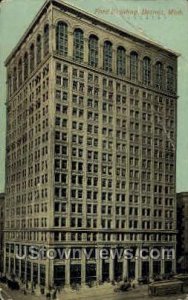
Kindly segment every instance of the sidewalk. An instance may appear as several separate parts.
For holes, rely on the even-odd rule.
[[[42,296],[38,297],[34,295],[29,294],[29,293],[25,295],[24,295],[22,291],[18,290],[19,291],[15,290],[12,290],[8,288],[5,284],[0,283],[0,286],[3,290],[7,294],[12,297],[10,298],[13,300],[46,300],[46,297]]]

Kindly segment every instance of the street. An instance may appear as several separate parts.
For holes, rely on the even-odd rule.
[[[10,292],[9,294],[6,290],[5,292],[5,289],[0,288],[0,300],[2,299],[5,300],[12,300],[12,298],[10,294]]]
[[[111,287],[107,287],[101,290],[101,292],[96,292],[96,293],[90,289],[90,291],[84,293],[74,292],[74,295],[64,295],[64,297],[58,299],[61,300],[88,300],[89,297],[92,300],[144,300],[166,300],[168,297],[168,300],[185,300],[186,298],[186,294],[176,295],[170,295],[162,297],[154,297],[148,296],[148,289],[146,285],[142,285],[144,286],[137,286],[137,288],[129,291],[127,292],[114,292],[112,288]]]
[[[3,297],[3,300],[46,300],[45,297],[39,297],[31,295],[27,294],[29,295],[24,295],[22,291],[12,290],[9,289],[6,285],[2,284],[0,284],[0,288],[2,288],[2,293],[1,293]],[[0,299],[1,300],[1,297]]]
[[[8,294],[5,290],[0,288],[0,300],[12,300],[12,296],[11,298],[10,294]]]
[[[146,285],[141,286],[137,286],[137,288],[126,292],[114,292],[114,287],[109,285],[104,286],[96,288],[87,288],[83,290],[77,291],[65,290],[59,297],[57,294],[57,300],[88,300],[89,297],[92,300],[144,300],[166,300],[168,297],[168,300],[186,300],[186,294],[165,296],[163,297],[152,297],[148,296],[147,287]],[[4,285],[0,285],[1,288],[3,289],[2,294],[4,298],[2,299],[5,300],[46,300],[46,297],[42,296],[38,297],[30,294],[24,295],[22,291],[14,291],[10,290]]]

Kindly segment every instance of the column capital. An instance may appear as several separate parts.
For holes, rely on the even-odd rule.
[[[68,31],[68,35],[73,35],[74,32],[69,30]]]

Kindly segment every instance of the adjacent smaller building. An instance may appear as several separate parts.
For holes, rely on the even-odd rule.
[[[180,192],[182,193],[177,193],[177,227],[178,231],[177,238],[177,271],[182,272],[188,272],[188,192]]]
[[[3,249],[4,237],[3,239],[4,235],[3,231],[4,229],[4,215],[5,217],[4,210],[5,199],[5,195],[4,193],[0,193],[0,275],[3,271]]]

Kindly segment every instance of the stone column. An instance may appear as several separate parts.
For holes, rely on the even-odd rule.
[[[84,251],[84,249],[82,249],[82,254],[81,269],[81,283],[83,286],[86,282],[86,257]]]
[[[102,201],[101,197],[102,191],[102,151],[99,151],[98,156],[98,188],[97,207],[97,227],[100,228],[101,228],[101,221],[102,217],[101,210]],[[103,112],[102,104],[103,106],[102,101],[99,101],[99,117],[98,124],[99,128],[102,128],[103,124],[103,117],[102,110]],[[98,146],[100,150],[102,149],[103,145],[102,146],[103,140],[103,138],[101,130],[99,130],[98,135]],[[102,54],[103,48],[101,43],[99,46],[99,67],[101,70],[102,66]],[[99,82],[99,99],[102,99],[103,95],[103,83],[101,79]],[[98,240],[101,241],[102,239],[102,233],[98,233]]]
[[[25,260],[25,272],[24,279],[26,283],[27,280],[27,257]]]
[[[136,250],[135,265],[135,278],[137,281],[140,276],[141,278],[142,272],[142,262],[140,256],[139,258],[140,254],[140,248],[137,248]]]
[[[71,57],[72,59],[73,55],[73,32],[72,31],[68,31],[68,57]]]
[[[100,256],[100,250],[102,249],[98,248],[97,251],[99,252],[97,252],[96,267],[97,282],[103,281],[102,280],[102,260]]]
[[[6,246],[4,243],[4,254],[3,267],[3,274],[5,275],[7,271],[6,268]]]
[[[51,45],[51,50],[54,51],[56,51],[56,27],[53,23],[51,26],[50,37],[51,43],[50,47]]]
[[[10,259],[11,247],[9,243],[9,251],[8,262],[9,260],[8,267],[8,271],[7,269],[9,275],[10,273]]]
[[[177,262],[176,258],[177,248],[176,243],[173,248],[172,259],[172,272],[176,273]]]
[[[128,279],[128,258],[124,257],[123,260],[123,280]]]
[[[88,38],[84,37],[84,63],[88,63],[89,50],[88,45]]]
[[[103,47],[104,47],[103,43],[99,43],[99,56],[98,54],[99,60],[98,65],[100,69],[103,69]]]
[[[53,260],[49,259],[46,261],[46,285],[48,287],[53,286],[54,269],[53,266]]]
[[[15,254],[13,259],[14,261],[13,273],[15,274],[16,272],[16,256]]]
[[[18,259],[19,263],[19,278],[21,278],[21,259]]]
[[[161,273],[160,271],[161,275],[165,274],[165,259],[162,259],[161,262]]]
[[[128,55],[126,55],[126,77],[130,78],[130,54]]]
[[[41,284],[40,275],[40,263],[37,261],[33,263],[39,264],[38,265],[38,274],[37,278],[38,276],[37,281],[37,285],[35,287],[35,294],[39,296],[40,294],[40,282]],[[32,267],[33,269],[33,265],[32,263]]]
[[[66,259],[65,264],[65,285],[69,286],[70,284],[70,259]]]
[[[31,282],[33,282],[33,262],[31,262]]]
[[[117,67],[117,51],[115,47],[112,47],[112,72],[115,73],[116,73]]]
[[[40,281],[41,283],[40,276],[40,264],[38,262],[38,286],[40,286]]]
[[[110,255],[109,260],[109,277],[110,281],[113,281],[114,279],[114,260],[112,256],[113,255]],[[113,251],[113,249],[110,250]]]
[[[143,70],[143,62],[138,56],[138,82],[142,82],[142,76],[143,72],[142,74]]]
[[[151,61],[151,81],[150,85],[152,86],[156,86],[156,80],[155,71],[156,69],[154,64],[153,66],[153,61]]]
[[[172,272],[176,273],[176,258],[175,256],[172,260]]]
[[[149,277],[152,278],[153,278],[153,260],[150,256],[149,261]]]

